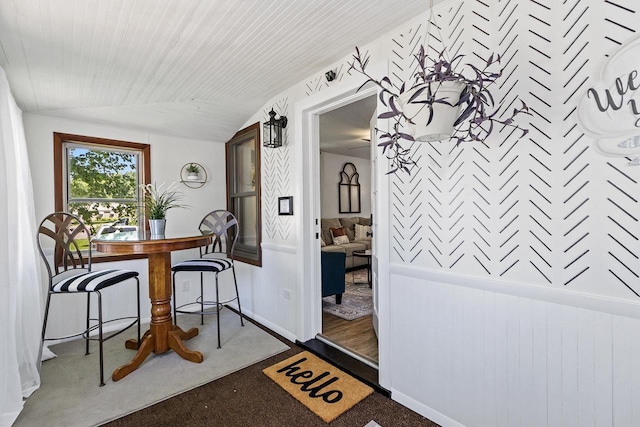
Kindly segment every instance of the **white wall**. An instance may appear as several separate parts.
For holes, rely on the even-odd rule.
[[[321,218],[350,217],[356,216],[367,217],[371,215],[371,162],[367,159],[339,155],[331,153],[320,152],[321,211]],[[359,175],[359,179],[361,195],[361,212],[357,214],[340,214],[338,200],[339,199],[338,186],[340,179],[339,175],[347,161],[354,164]]]
[[[521,140],[499,128],[486,143],[457,146],[451,143],[418,144],[414,149],[420,166],[410,175],[391,176],[389,203],[378,208],[387,210],[393,232],[386,240],[392,269],[379,295],[388,295],[388,312],[380,313],[389,333],[382,341],[380,376],[393,398],[445,425],[636,425],[640,423],[639,354],[640,273],[638,202],[640,167],[627,167],[627,159],[602,157],[593,148],[593,142],[576,127],[575,108],[591,82],[597,81],[606,56],[640,29],[634,15],[635,1],[602,2],[597,0],[516,2],[496,0],[478,2],[448,1],[436,7],[442,31],[430,39],[436,49],[442,48],[437,39],[445,38],[451,49],[474,61],[494,51],[503,54],[504,74],[493,95],[511,108],[520,96],[533,112],[521,122],[531,133]],[[282,191],[300,195],[295,204],[296,212],[308,212],[316,195],[301,193],[304,183],[292,178],[304,176],[309,164],[295,164],[303,141],[289,140],[286,148],[263,157],[263,195],[268,201]],[[271,306],[258,308],[263,318],[300,337],[304,306],[293,319],[279,314],[278,306],[290,313],[291,306],[301,306],[301,289],[311,284],[296,283],[291,279],[294,266],[281,275],[275,271],[254,275],[259,295],[272,295]],[[386,63],[393,80],[413,69],[410,57],[424,36],[426,16],[421,16],[360,50],[371,53],[371,64]],[[348,70],[349,55],[270,100],[252,119],[261,121],[272,103],[291,115],[295,102],[354,77]],[[289,252],[301,250],[304,237],[267,211],[262,225],[275,231],[263,239],[288,267],[297,261]],[[329,84],[322,78],[326,69],[338,69],[337,80]],[[280,294],[288,288],[296,290],[286,302]],[[300,124],[290,120],[289,137]]]
[[[145,132],[30,114],[24,114],[24,123],[34,188],[36,216],[38,221],[54,210],[53,163],[53,133],[58,132],[151,144],[151,182],[168,183],[180,180],[180,170],[183,165],[190,162],[198,162],[206,169],[209,181],[202,188],[194,189],[181,186],[184,196],[184,202],[190,208],[169,210],[167,216],[167,232],[195,229],[204,215],[212,210],[226,207],[225,166],[225,143],[156,135]],[[83,329],[85,300],[75,296],[53,297],[47,336],[59,336]],[[104,318],[114,318],[135,312],[135,298],[132,283],[129,287],[109,289],[104,295]],[[147,261],[143,259],[114,263],[100,263],[95,265],[96,269],[115,268],[128,268],[141,272],[141,316],[150,319],[150,305],[148,297],[148,284]],[[199,279],[194,275],[185,274],[179,278],[181,284],[185,279],[190,282],[189,291],[179,291],[178,297],[193,301],[199,293]],[[173,262],[198,254],[196,249],[172,253]]]

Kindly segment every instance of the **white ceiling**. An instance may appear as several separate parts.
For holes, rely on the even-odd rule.
[[[319,116],[319,133],[320,151],[366,159],[370,159],[370,124],[372,116],[375,112],[377,97],[374,95],[323,114]]]
[[[190,137],[225,142],[272,97],[353,52],[354,46],[368,43],[427,9],[426,0],[113,0],[0,0],[0,64],[6,71],[14,95],[22,111],[146,130],[155,133]]]

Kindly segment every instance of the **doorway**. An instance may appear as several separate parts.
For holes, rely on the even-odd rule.
[[[373,253],[372,230],[372,162],[371,127],[376,115],[376,94],[355,101],[319,115],[319,160],[320,206],[321,245],[320,258],[322,282],[322,329],[317,338],[373,367],[378,368],[378,339],[374,324],[374,291],[371,267]],[[343,236],[334,236],[334,232]]]
[[[347,78],[317,93],[296,102],[293,124],[294,135],[299,147],[295,152],[296,167],[295,171],[296,189],[294,194],[299,214],[295,216],[296,228],[299,238],[296,250],[298,266],[297,280],[300,285],[296,317],[301,320],[296,335],[298,341],[303,343],[313,341],[322,331],[322,320],[320,266],[320,186],[318,178],[320,165],[319,156],[319,115],[367,97],[378,94],[377,87],[370,85],[361,88],[362,80],[357,78]],[[372,223],[374,238],[375,254],[372,258],[372,277],[374,289],[374,315],[378,320],[378,342],[379,360],[376,374],[379,385],[391,389],[390,373],[392,367],[390,363],[390,326],[389,309],[390,249],[391,223],[390,208],[388,164],[378,148],[374,147],[377,158],[373,159],[372,175],[373,199],[372,204],[373,216]],[[371,73],[383,75],[388,74],[388,62],[371,64]],[[376,127],[387,127],[386,121],[378,121]]]

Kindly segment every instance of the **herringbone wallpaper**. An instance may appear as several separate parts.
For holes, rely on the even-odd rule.
[[[594,141],[583,133],[577,123],[576,107],[588,88],[593,84],[611,52],[638,33],[640,4],[633,0],[461,0],[445,2],[437,7],[434,21],[408,24],[374,46],[371,62],[388,61],[391,80],[397,85],[416,71],[412,56],[427,39],[430,55],[445,48],[450,56],[465,54],[464,61],[480,64],[493,53],[502,55],[503,74],[492,91],[504,115],[525,101],[532,115],[519,117],[519,123],[530,130],[524,138],[510,128],[497,128],[486,143],[465,143],[458,146],[453,142],[417,143],[412,148],[417,165],[409,175],[401,174],[391,177],[391,261],[462,274],[633,299],[640,298],[640,212],[638,208],[640,167],[627,166],[629,159],[603,156],[593,149]],[[291,151],[287,148],[265,152],[266,231],[269,238],[289,239],[291,227],[277,215],[276,197],[290,191]],[[323,72],[304,83],[303,92],[308,96],[329,86]],[[337,82],[354,76],[349,70],[350,55],[334,69]],[[279,108],[288,109],[288,99],[279,100]]]
[[[278,216],[278,197],[293,195],[291,183],[293,173],[291,167],[291,148],[289,135],[290,125],[283,130],[283,146],[276,149],[272,148],[262,147],[262,176],[263,232],[269,240],[278,240],[285,241],[289,239],[293,228],[292,216]],[[268,121],[271,108],[278,113],[276,117],[286,116],[291,120],[289,112],[289,103],[288,98],[281,98],[263,110],[262,123]]]
[[[519,105],[518,97],[529,105],[531,116],[520,117],[520,123],[531,131],[523,138],[510,128],[498,129],[485,144],[467,143],[457,146],[453,142],[421,143],[415,147],[414,158],[418,163],[410,175],[397,175],[392,182],[393,253],[394,261],[478,276],[633,298],[640,293],[638,186],[640,168],[627,167],[628,159],[601,156],[593,150],[591,140],[581,132],[576,122],[576,107],[592,80],[600,71],[609,52],[633,36],[640,25],[632,21],[638,6],[631,0],[608,1],[568,0],[503,0],[485,1],[468,0],[443,4],[430,26],[429,53],[441,51],[444,42],[451,56],[462,53],[468,62],[484,61],[494,52],[502,55],[503,75],[494,90],[504,113]],[[403,30],[392,36],[390,58],[391,73],[397,84],[414,70],[412,54],[426,39],[427,22]]]

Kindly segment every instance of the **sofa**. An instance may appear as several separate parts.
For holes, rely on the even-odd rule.
[[[341,304],[342,300],[342,295],[345,291],[345,262],[346,254],[343,252],[321,252],[321,271],[322,297],[325,297],[335,295],[336,304]]]
[[[345,253],[345,268],[348,269],[367,265],[367,259],[364,257],[353,257],[353,251],[364,250],[371,249],[372,242],[371,237],[358,239],[356,236],[355,224],[371,227],[371,217],[341,217],[339,218],[321,218],[321,231],[322,241],[325,245],[321,247],[321,252],[341,252]],[[333,238],[331,232],[331,228],[344,228],[350,243],[341,244],[337,245],[333,243]]]

